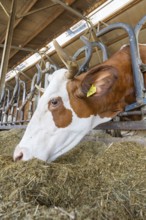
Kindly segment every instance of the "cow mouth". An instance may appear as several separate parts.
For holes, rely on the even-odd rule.
[[[19,161],[23,159],[23,153],[21,151],[19,155],[16,155],[18,156],[14,158],[15,163],[16,162]]]

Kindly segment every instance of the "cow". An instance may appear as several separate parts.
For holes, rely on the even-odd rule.
[[[49,78],[50,83],[49,85],[40,99],[36,110],[29,123],[22,139],[15,149],[13,156],[14,161],[21,160],[26,161],[35,158],[49,162],[53,161],[60,156],[64,154],[76,146],[85,135],[96,126],[102,123],[109,121],[119,113],[124,111],[126,105],[136,102],[131,58],[129,45],[124,46],[107,60],[101,64],[99,64],[86,72],[77,76],[75,75],[78,71],[78,64],[74,61],[66,54],[58,43],[54,39],[54,46],[59,56],[66,66],[68,68],[63,68],[55,71]],[[139,45],[142,62],[146,64],[146,45]]]

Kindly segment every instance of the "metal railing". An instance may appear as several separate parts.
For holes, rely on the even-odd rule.
[[[15,86],[13,91],[11,91],[6,86],[1,98],[0,103],[0,129],[9,129],[13,127],[25,127],[30,120],[37,106],[38,101],[40,97],[40,94],[37,90],[36,85],[39,86],[42,84],[45,88],[48,86],[48,80],[47,82],[48,75],[52,73],[60,67],[54,63],[49,58],[49,62],[43,60],[44,65],[45,63],[45,68],[42,70],[39,64],[36,65],[37,71],[34,75],[31,82],[30,91],[26,91],[26,82],[21,80],[19,74],[15,78]],[[139,50],[138,43],[139,32],[146,21],[146,16],[144,16],[135,27],[134,30],[130,25],[123,23],[118,23],[112,24],[97,32],[96,36],[100,37],[114,30],[122,29],[127,33],[129,40],[131,54],[133,74],[135,88],[136,98],[136,102],[129,105],[125,107],[125,112],[119,114],[119,117],[127,116],[132,115],[141,115],[146,114],[146,110],[142,107],[146,105],[145,90],[143,76],[143,71],[146,71],[146,65],[142,63]],[[73,55],[73,59],[77,60],[81,53],[85,53],[85,58],[83,62],[80,66],[77,75],[81,74],[85,72],[89,69],[89,64],[92,57],[92,53],[94,48],[96,47],[101,50],[102,54],[102,58],[103,62],[108,59],[108,55],[106,47],[103,43],[99,42],[91,42],[86,38],[82,36],[81,39],[85,45],[81,48]],[[125,128],[131,127],[135,130],[141,129],[144,130],[146,129],[145,123],[135,122],[131,122],[133,126],[128,125],[127,122],[119,122],[109,122],[99,126],[95,129],[119,129],[123,130]],[[132,113],[131,110],[135,110]]]

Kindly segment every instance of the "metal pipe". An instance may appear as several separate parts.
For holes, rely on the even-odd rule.
[[[15,117],[17,122],[19,117],[19,120],[22,120],[24,115],[24,109],[21,109],[21,107],[23,104],[25,100],[26,96],[26,86],[24,81],[20,80],[19,81],[19,90],[17,99],[16,108],[16,112]],[[20,105],[21,87],[22,89],[22,100],[21,98],[22,102],[21,105]]]
[[[78,75],[83,72],[87,71],[89,63],[91,59],[92,53],[94,47],[99,47],[97,48],[101,49],[103,56],[103,62],[108,59],[108,56],[106,47],[103,43],[99,42],[89,42],[88,40],[88,44],[83,41],[81,37],[81,40],[87,45],[79,49],[78,50],[73,56],[73,60],[76,60],[79,55],[83,52],[85,52],[85,60],[83,64],[81,65],[77,74]]]
[[[42,77],[42,72],[39,64],[36,64],[36,67],[38,71],[37,74],[37,79],[36,83],[38,86],[40,82]]]
[[[146,22],[146,14],[137,24],[134,29],[135,34],[137,39],[138,39],[138,36],[140,31],[142,27]]]
[[[14,87],[8,83],[6,81],[6,87],[9,87],[11,90],[15,88]]]
[[[2,109],[1,116],[1,123],[6,122],[5,108],[6,106],[6,97],[7,99],[6,94],[6,90],[4,91],[4,95],[1,111]]]
[[[80,38],[86,46],[85,51],[85,59],[84,63],[80,66],[78,73],[75,75],[79,75],[82,71],[83,72],[87,71],[89,64],[89,63],[91,59],[93,49],[92,46],[91,42],[86,38],[86,37],[82,36]]]
[[[11,45],[13,33],[13,29],[15,21],[15,17],[17,2],[17,0],[12,0],[11,9],[10,17],[9,20],[7,28],[5,42],[2,56],[0,72],[0,96],[1,98],[3,91],[4,93],[5,83],[5,79],[8,67],[8,63],[10,52]]]
[[[28,95],[23,103],[23,104],[20,109],[21,110],[22,110],[28,101],[28,100],[30,101],[29,106],[28,114],[28,118],[29,120],[32,116],[33,112],[32,107],[33,107],[33,103],[32,99],[35,93],[36,88],[35,85],[39,85],[41,81],[42,73],[41,68],[40,70],[40,66],[38,63],[36,66],[38,71],[34,76],[31,83],[31,87],[30,94],[28,94]]]
[[[136,96],[137,106],[141,106],[142,102],[143,104],[143,99],[144,93],[143,95],[144,85],[142,73],[139,67],[138,58],[138,48],[135,34],[133,29],[130,25],[123,23],[114,23],[116,24],[112,24],[103,29],[98,32],[97,32],[96,36],[99,37],[100,37],[105,34],[114,30],[118,29],[122,29],[126,31],[129,37],[130,48],[131,52],[132,64],[134,79],[134,83],[136,92]]]
[[[146,125],[145,120],[141,121],[126,121],[112,122],[112,121],[101,124],[94,128],[96,130],[146,130]]]
[[[135,27],[134,31],[136,36],[137,43],[138,45],[138,39],[139,33],[142,27],[146,22],[146,14],[138,23]],[[146,71],[146,64],[143,64],[141,58],[139,50],[139,46],[138,48],[138,58],[139,64],[143,73],[144,72]]]
[[[34,83],[35,83],[36,80],[36,84],[39,85],[41,81],[42,75],[42,74],[46,72],[47,71],[42,72],[40,68],[39,64],[36,64],[37,70],[38,70],[37,75],[35,74],[32,81],[31,85],[31,89],[29,94],[27,96],[23,104],[20,109],[21,111],[23,109],[28,101],[31,100],[35,92],[36,88]]]
[[[146,115],[146,110],[141,111],[139,110],[140,111],[136,110],[138,111],[134,110],[136,111],[125,112],[119,113],[118,116],[123,117],[124,116],[128,116],[139,115],[143,116],[141,115]]]
[[[6,89],[7,95],[7,99],[6,106],[8,106],[10,99],[10,90],[8,89]]]
[[[102,52],[102,60],[103,62],[107,60],[108,58],[108,54],[106,46],[101,42],[92,42],[92,47],[98,47]]]
[[[20,72],[18,73],[21,73],[26,79],[31,80],[31,79],[32,78],[27,75],[18,67],[18,66],[14,69]]]
[[[18,109],[20,98],[20,79],[19,82],[19,86],[18,90],[16,103],[13,103],[15,104],[11,107],[14,107],[13,116],[12,114],[13,122],[16,122],[18,117],[18,113],[19,109]]]
[[[20,80],[20,84],[22,87],[23,92],[22,95],[22,104],[25,100],[26,96],[26,86],[25,81]]]
[[[3,121],[7,122],[8,117],[8,113],[7,115],[6,110],[8,106],[10,99],[10,91],[7,89],[5,89],[3,96],[3,97],[0,108],[0,123],[5,122]]]
[[[24,129],[28,126],[24,125],[0,125],[0,130],[9,130],[13,128],[20,129]]]
[[[7,113],[11,107],[13,103],[15,98],[16,98],[19,88],[19,78],[17,77],[15,77],[16,82],[13,92],[12,96],[8,105],[5,111],[5,113]]]
[[[9,122],[11,121],[1,123],[1,125],[9,126],[10,125],[22,124],[23,123],[31,121],[29,120],[17,120],[19,121],[15,121],[15,123],[13,122]]]
[[[54,65],[55,67],[56,65],[56,70],[59,69],[59,65],[45,52],[44,55],[50,63]],[[47,67],[46,66],[46,68],[47,68]]]

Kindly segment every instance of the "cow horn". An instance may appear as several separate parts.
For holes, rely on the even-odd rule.
[[[67,68],[69,72],[68,71],[67,78],[69,79],[73,79],[74,77],[77,73],[79,68],[77,62],[75,61],[64,52],[62,48],[55,39],[54,41],[53,39],[53,44],[58,55]]]
[[[36,84],[35,86],[37,90],[41,92],[42,93],[46,92],[45,91],[45,90],[46,89],[42,88]]]

